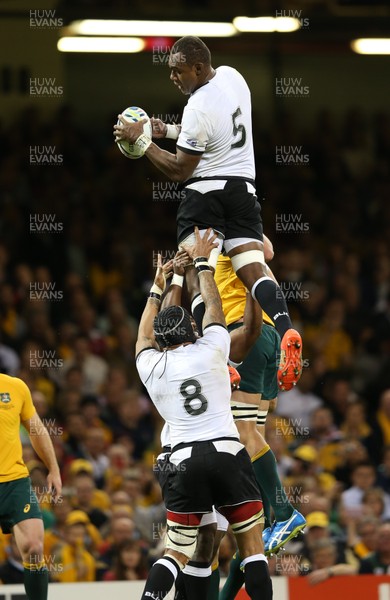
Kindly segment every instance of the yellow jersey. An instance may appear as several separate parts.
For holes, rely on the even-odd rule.
[[[222,302],[222,306],[227,325],[229,325],[243,318],[245,309],[247,289],[234,272],[230,258],[226,256],[220,255],[218,259],[215,275],[215,279]],[[272,319],[263,311],[263,322],[268,324],[274,326]]]
[[[32,401],[31,394],[27,386],[21,379],[9,376],[4,374],[0,374],[0,483],[10,481],[29,476],[29,472],[23,460],[22,453],[22,447],[19,430],[21,422],[31,419],[34,415],[36,411]]]

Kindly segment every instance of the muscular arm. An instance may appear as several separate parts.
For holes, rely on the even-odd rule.
[[[172,283],[169,287],[167,292],[163,300],[162,304],[161,309],[164,309],[170,306],[181,306],[182,288],[178,285],[172,285]]]
[[[28,431],[33,448],[39,457],[43,462],[49,471],[48,480],[49,488],[55,487],[57,498],[61,493],[61,481],[59,467],[56,457],[53,445],[48,432],[37,413],[35,413],[31,418],[22,422],[23,425],[26,429]]]
[[[153,322],[159,311],[160,305],[160,301],[155,298],[148,298],[147,302],[140,321],[136,346],[136,355],[138,355],[140,351],[146,348],[158,348],[153,331]]]
[[[221,299],[215,282],[213,273],[210,271],[202,271],[198,274],[200,285],[200,291],[205,304],[205,313],[202,325],[204,330],[210,323],[219,323],[226,327],[226,323],[222,307]]]
[[[173,181],[178,182],[183,182],[190,178],[198,164],[202,156],[202,153],[190,154],[177,149],[175,155],[158,147],[156,144],[152,143],[146,151],[145,156],[162,172]]]
[[[230,358],[233,362],[238,363],[242,362],[245,358],[255,342],[261,333],[262,323],[263,321],[261,308],[257,301],[256,302],[248,292],[247,294],[243,321],[243,325],[237,329],[233,330],[230,334],[231,339]]]

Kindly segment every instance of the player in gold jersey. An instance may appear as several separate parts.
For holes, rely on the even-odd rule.
[[[54,499],[58,499],[61,493],[61,477],[53,446],[47,431],[36,412],[28,387],[22,380],[0,373],[0,523],[3,533],[13,532],[16,543],[23,560],[25,590],[29,600],[46,600],[48,587],[48,571],[43,554],[44,527],[36,495],[32,488],[28,470],[23,460],[21,443],[19,431],[21,423],[29,434],[33,448],[48,469],[47,483],[49,493],[52,493]]]
[[[244,443],[251,458],[257,481],[261,490],[265,514],[269,526],[263,532],[266,554],[276,553],[288,540],[296,536],[305,527],[305,519],[289,502],[278,474],[274,455],[264,438],[264,426],[269,404],[276,401],[278,391],[277,374],[280,350],[280,338],[270,317],[263,311],[263,324],[261,333],[241,365],[234,365],[241,376],[240,389],[232,392],[231,406],[235,422],[240,434],[240,440]],[[231,335],[242,328],[248,294],[245,287],[235,274],[228,257],[219,255],[215,276],[217,286],[221,296],[224,315]],[[220,596],[220,600],[229,600],[234,598],[243,582],[239,567],[241,559],[237,556],[232,561],[230,575]],[[265,249],[270,260],[273,254],[271,243],[266,239]],[[271,527],[270,516],[270,506],[274,512],[276,521]],[[272,271],[268,268],[269,276],[273,276]]]

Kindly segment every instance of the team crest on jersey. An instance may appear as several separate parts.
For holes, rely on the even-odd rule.
[[[8,404],[11,400],[10,395],[9,393],[0,393],[0,401],[6,404],[7,402]]]
[[[195,147],[198,145],[198,140],[196,139],[191,138],[186,140],[188,144],[189,144]]]

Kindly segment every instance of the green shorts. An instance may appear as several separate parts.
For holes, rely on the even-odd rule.
[[[4,534],[11,533],[12,527],[16,524],[24,520],[35,518],[42,519],[42,515],[36,495],[32,488],[30,477],[26,477],[15,480],[0,483],[0,525]]]
[[[270,401],[278,396],[277,369],[279,364],[280,352],[280,336],[273,326],[263,323],[261,335],[260,335],[242,364],[237,369],[241,377],[240,388],[243,392],[262,395],[262,399]],[[231,331],[242,326],[242,322],[229,325],[228,330]]]

